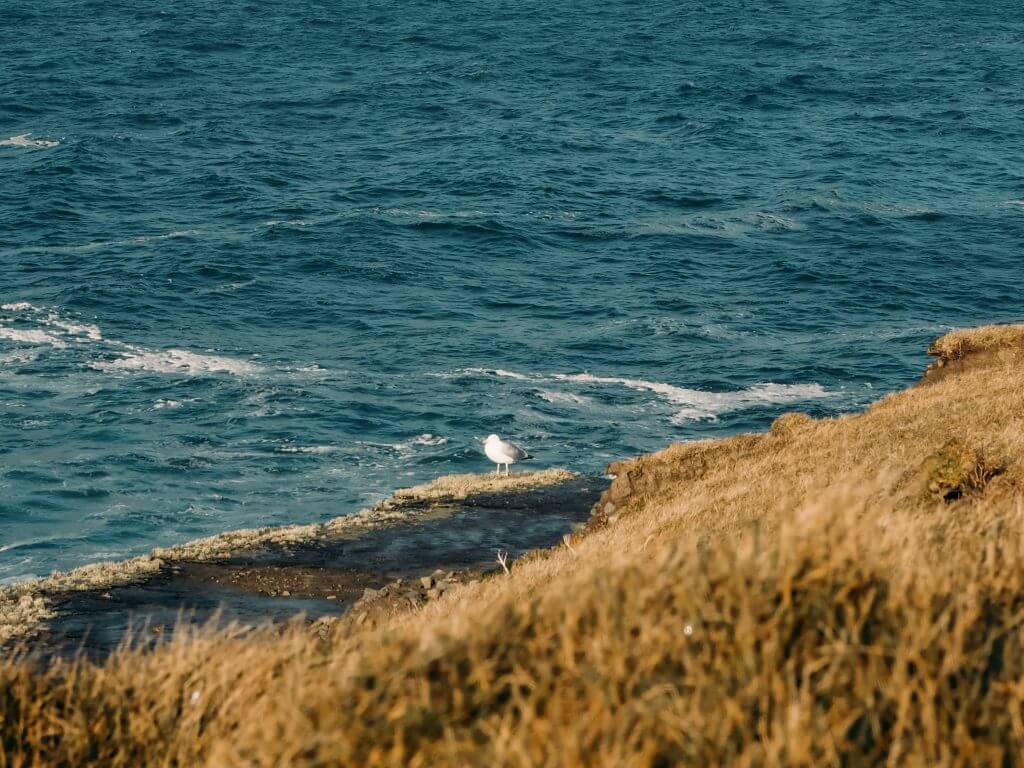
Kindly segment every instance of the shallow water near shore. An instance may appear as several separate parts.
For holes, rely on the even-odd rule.
[[[476,438],[492,432],[513,436],[545,465],[598,473],[607,461],[684,440],[765,428],[782,410],[801,409],[820,416],[856,409],[917,377],[927,341],[952,326],[1021,319],[1019,283],[1024,227],[1020,83],[1024,80],[1024,12],[1000,1],[980,7],[789,5],[753,12],[746,4],[503,3],[473,10],[422,3],[329,7],[303,2],[273,7],[195,3],[185,8],[65,0],[45,6],[9,3],[0,37],[0,584],[237,528],[328,520],[439,474],[487,469]]]

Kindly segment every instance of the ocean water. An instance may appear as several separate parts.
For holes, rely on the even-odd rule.
[[[686,440],[764,428],[786,409],[826,415],[854,410],[918,377],[928,341],[953,326],[1021,319],[1024,246],[1024,10],[1019,3],[681,2],[322,3],[7,1],[0,33],[0,582],[15,580],[238,527],[319,521],[360,508],[394,489],[441,473],[489,470],[475,438],[495,431],[513,437],[548,464],[597,473],[610,460]]]

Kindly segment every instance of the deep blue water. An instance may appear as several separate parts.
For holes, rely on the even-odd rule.
[[[512,436],[537,454],[539,463],[595,472],[608,460],[677,441],[763,428],[782,411],[796,408],[820,415],[852,410],[918,377],[928,341],[949,327],[1020,319],[1024,216],[1024,11],[1019,3],[807,2],[407,2],[172,3],[57,0],[46,4],[6,0],[0,26],[0,524],[0,581],[147,551],[150,547],[239,527],[320,520],[355,510],[399,486],[447,472],[490,469],[473,438],[493,431]]]

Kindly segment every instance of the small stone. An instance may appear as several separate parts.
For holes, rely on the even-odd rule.
[[[113,595],[109,592],[106,592],[102,594],[102,598],[107,599],[112,599]]]
[[[362,625],[367,619],[367,613],[360,613],[356,618],[357,624]]]
[[[404,579],[400,578],[395,581],[395,585],[400,587],[400,586],[404,585]]]
[[[442,569],[437,569],[431,574],[434,579],[437,580],[443,579],[445,577],[445,573]]]
[[[433,586],[434,580],[431,576],[425,576],[420,579],[420,583],[424,589],[429,589]]]
[[[446,581],[440,581],[435,585],[435,589],[439,592],[443,593],[445,591],[450,588],[451,584]]]
[[[327,595],[326,598],[328,600],[336,600],[338,596],[334,595]]]
[[[481,582],[477,579],[473,579],[468,582],[468,585],[473,586],[473,585],[477,585]]]
[[[428,599],[433,600],[439,598],[442,593],[439,589],[434,588],[427,591],[427,595]]]
[[[605,504],[604,511],[604,515],[611,515],[615,510],[615,505],[609,502]]]
[[[362,598],[364,600],[371,600],[376,599],[379,595],[378,591],[367,587],[364,591]]]
[[[281,591],[281,596],[286,597],[290,597],[291,595],[290,591],[286,590]]]

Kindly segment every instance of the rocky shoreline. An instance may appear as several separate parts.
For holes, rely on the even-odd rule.
[[[369,510],[320,525],[237,531],[167,549],[123,563],[102,564],[24,584],[0,593],[0,631],[6,627],[8,650],[19,642],[23,653],[41,659],[78,655],[102,659],[123,644],[154,645],[173,637],[175,630],[208,625],[233,626],[242,631],[272,622],[284,625],[294,620],[305,621],[321,635],[344,618],[358,624],[435,600],[458,585],[503,572],[496,555],[500,550],[511,560],[560,543],[564,536],[587,522],[608,481],[555,469],[500,478],[489,475],[447,476],[421,487],[402,490]]]

